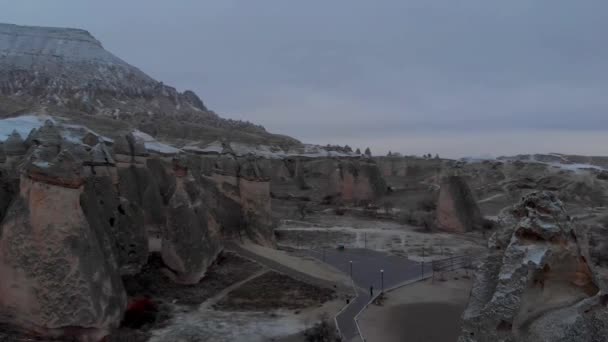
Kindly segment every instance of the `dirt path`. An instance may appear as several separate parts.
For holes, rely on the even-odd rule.
[[[324,272],[320,273],[313,271],[306,267],[302,267],[301,263],[305,263],[302,259],[296,258],[300,263],[282,263],[283,260],[270,259],[275,255],[264,255],[255,250],[252,250],[236,243],[227,243],[225,247],[244,257],[251,259],[271,269],[288,275],[298,280],[322,287],[334,289],[343,292],[352,292],[352,288],[349,284],[349,280],[341,280],[347,278],[338,271],[334,271],[334,277],[329,279],[323,276]]]
[[[229,293],[235,289],[252,280],[268,272],[268,269],[264,269],[241,281],[231,285],[220,292],[211,298],[202,303],[199,308],[202,310],[211,309],[214,304],[215,304],[223,298]]]
[[[485,203],[491,201],[495,199],[500,198],[505,196],[505,194],[499,193],[478,201],[477,203]]]

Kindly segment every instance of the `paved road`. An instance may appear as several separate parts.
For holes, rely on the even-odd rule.
[[[328,264],[347,274],[351,274],[351,260],[352,262],[352,277],[357,289],[357,296],[336,318],[340,330],[345,340],[349,341],[358,336],[355,320],[355,316],[370,302],[370,286],[374,286],[374,295],[381,291],[383,283],[385,289],[398,285],[409,280],[418,278],[421,274],[421,265],[405,258],[367,249],[353,249],[339,250],[335,249],[313,250],[299,250],[300,254],[311,256]],[[333,282],[313,277],[288,267],[268,258],[259,255],[245,249],[235,243],[226,243],[226,248],[244,256],[252,259],[270,268],[289,275],[295,278],[323,287],[334,287]],[[380,270],[384,270],[382,277]]]
[[[352,301],[348,307],[337,316],[337,323],[344,338],[347,342],[359,335],[354,321],[355,317],[370,301],[370,286],[374,287],[374,294],[381,290],[384,284],[384,290],[421,276],[421,265],[405,258],[391,255],[384,253],[366,249],[348,249],[344,250],[330,249],[323,250],[306,250],[305,253],[329,264],[347,274],[351,274],[351,260],[352,262],[352,278],[357,287],[358,296]]]

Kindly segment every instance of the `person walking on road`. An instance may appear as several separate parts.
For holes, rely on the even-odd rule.
[[[370,285],[370,297],[373,297],[373,285]]]

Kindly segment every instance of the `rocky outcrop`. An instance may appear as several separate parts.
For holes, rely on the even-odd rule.
[[[387,180],[390,186],[400,188],[414,182],[423,180],[427,178],[436,176],[442,170],[442,159],[433,159],[415,157],[411,156],[407,157],[399,156],[386,156],[384,157],[375,157],[373,158],[380,169],[381,173]]]
[[[168,274],[176,283],[191,284],[199,282],[222,249],[223,237],[234,237],[233,232],[243,232],[240,237],[270,244],[274,243],[270,216],[270,185],[256,159],[240,159],[230,155],[208,156],[177,154],[170,156],[152,155],[140,138],[132,134],[116,139],[111,149],[101,137],[85,133],[80,144],[72,135],[69,140],[64,139],[65,128],[48,119],[42,126],[32,131],[25,142],[15,131],[2,146],[10,148],[7,158],[0,166],[0,216],[3,220],[0,227],[0,323],[13,325],[25,330],[46,336],[74,338],[81,341],[97,341],[120,323],[126,304],[126,296],[120,276],[137,274],[147,262],[151,250],[160,252]]]
[[[81,200],[84,180],[80,171],[81,167],[68,149],[52,139],[47,141],[42,138],[26,159],[19,187],[19,193],[10,205],[0,228],[0,320],[48,336],[70,336],[83,341],[97,341],[119,324],[126,302],[126,295],[118,271],[118,265],[111,249],[111,233],[88,223]]]
[[[25,154],[26,150],[26,146],[24,141],[20,134],[16,131],[13,131],[12,133],[4,143],[4,151],[7,156],[21,156]]]
[[[589,248],[589,230],[583,227],[577,227],[564,210],[561,202],[551,192],[535,192],[526,196],[503,217],[505,228],[497,232],[489,241],[490,252],[477,272],[468,307],[463,315],[463,330],[459,342],[494,341],[603,341],[608,333],[604,270],[602,264],[589,262],[593,256]]]
[[[482,215],[470,189],[465,180],[459,176],[448,176],[443,179],[441,183],[436,213],[437,217],[437,227],[442,230],[452,232],[467,232],[481,227],[482,221]]]
[[[175,189],[168,202],[167,215],[167,223],[162,235],[162,256],[165,263],[173,272],[174,278],[177,282],[189,284],[196,283],[203,277],[207,269],[221,250],[221,237],[218,231],[214,229],[215,219],[211,217],[210,212],[202,198],[202,190],[188,170],[187,160],[182,159],[173,159],[173,173],[175,177]]]
[[[271,180],[271,192],[277,196],[308,197],[317,202],[337,203],[356,203],[369,202],[383,195],[387,190],[385,182],[376,164],[373,160],[365,158],[287,158],[280,160],[272,160],[267,167]]]

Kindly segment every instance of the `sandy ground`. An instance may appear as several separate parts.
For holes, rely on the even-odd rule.
[[[350,278],[345,274],[331,266],[316,259],[312,258],[294,256],[289,254],[284,251],[274,249],[250,243],[240,245],[245,249],[262,256],[270,259],[285,266],[307,274],[313,277],[323,279],[335,283],[339,283],[349,288],[352,286],[351,283]]]
[[[387,294],[387,298],[382,306],[372,304],[359,317],[359,324],[362,332],[367,341],[390,342],[456,342],[460,329],[460,317],[466,306],[472,282],[463,270],[445,274],[445,281],[431,280],[431,279],[400,288]]]
[[[351,248],[367,248],[403,256],[415,261],[428,261],[446,258],[453,255],[474,254],[480,254],[485,250],[486,240],[480,233],[474,232],[463,234],[454,234],[438,232],[423,232],[420,228],[383,221],[366,220],[350,217],[334,223],[334,226],[323,227],[313,226],[291,222],[277,228],[279,245],[295,248],[311,248],[315,249],[334,248],[338,245],[344,245]]]

